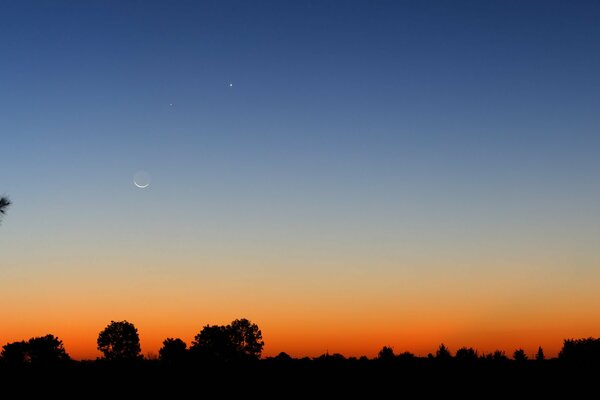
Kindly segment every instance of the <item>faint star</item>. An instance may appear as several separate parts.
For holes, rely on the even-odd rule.
[[[234,85],[231,83],[229,83],[229,87],[232,87]]]

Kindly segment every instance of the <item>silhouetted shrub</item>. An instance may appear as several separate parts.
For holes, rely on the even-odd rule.
[[[159,352],[159,359],[164,362],[169,363],[179,363],[183,362],[186,358],[187,352],[187,347],[186,343],[182,340],[178,338],[168,338],[163,341],[163,345]]]

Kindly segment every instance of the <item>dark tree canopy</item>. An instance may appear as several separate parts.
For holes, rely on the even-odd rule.
[[[383,346],[381,350],[378,353],[377,358],[380,360],[387,361],[395,359],[395,355],[392,347],[388,346]]]
[[[563,347],[559,353],[559,360],[570,362],[575,362],[586,365],[593,364],[600,364],[600,339],[589,337],[591,338],[575,339],[564,339]]]
[[[63,342],[53,335],[49,334],[44,336],[31,338],[28,342],[22,341],[5,344],[1,353],[3,363],[10,365],[20,365],[29,364],[37,366],[42,366],[53,365],[70,360],[69,356],[64,349]]]
[[[117,361],[135,360],[141,358],[141,350],[139,338],[137,330],[133,324],[126,321],[112,321],[99,335],[97,341],[98,349],[103,353],[106,360]]]
[[[452,358],[452,356],[450,352],[446,346],[442,343],[436,352],[436,359],[443,360],[448,360]]]
[[[203,358],[223,360],[230,360],[234,355],[234,345],[230,339],[227,327],[216,325],[206,325],[195,337],[190,348],[195,354]]]
[[[178,338],[168,338],[163,341],[163,347],[159,351],[159,359],[163,361],[172,363],[175,362],[179,362],[185,359],[187,351],[187,347],[186,343],[182,340]]]
[[[397,355],[397,358],[402,361],[411,361],[415,359],[416,357],[413,353],[406,351]]]
[[[239,319],[226,326],[212,325],[206,325],[195,337],[190,348],[194,354],[206,359],[214,359],[225,361],[248,359],[259,359],[264,345],[261,332],[257,325],[252,323],[246,319]]]
[[[54,364],[70,360],[69,356],[64,349],[63,342],[56,337],[50,334],[46,335],[47,336],[31,338],[28,343],[29,348],[28,351],[31,364],[48,364]]]
[[[246,319],[236,319],[226,328],[229,332],[232,341],[235,348],[236,353],[249,358],[256,359],[260,358],[264,344],[262,337],[262,333],[257,325],[252,323]]]
[[[28,352],[28,343],[24,341],[20,341],[18,342],[14,342],[4,345],[0,354],[2,358],[2,362],[7,365],[15,366],[22,365],[29,361]]]
[[[515,361],[520,362],[524,362],[528,360],[528,358],[524,350],[522,349],[518,349],[513,353],[513,357]]]
[[[492,357],[494,361],[507,361],[508,359],[504,351],[499,350],[495,350],[492,356]]]
[[[470,362],[477,361],[478,359],[478,354],[476,350],[472,348],[463,347],[456,351],[455,357],[458,361],[465,362]]]

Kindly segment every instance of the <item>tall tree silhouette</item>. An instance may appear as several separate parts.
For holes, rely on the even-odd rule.
[[[262,337],[262,333],[258,326],[246,319],[243,318],[234,320],[227,328],[230,338],[233,343],[236,353],[244,358],[256,359],[260,358],[264,344]]]
[[[443,361],[449,360],[453,357],[452,356],[450,352],[446,346],[442,343],[436,352],[436,359]]]
[[[540,345],[539,347],[535,357],[536,361],[544,361],[545,359],[545,355],[542,347]]]
[[[123,361],[141,359],[141,350],[138,332],[134,325],[126,321],[112,321],[99,335],[97,341],[98,348],[104,355],[105,359],[113,361]]]

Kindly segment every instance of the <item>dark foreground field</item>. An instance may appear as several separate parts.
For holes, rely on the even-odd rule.
[[[501,362],[482,360],[462,363],[452,359],[445,362],[423,358],[408,360],[353,360],[326,357],[318,359],[267,359],[232,365],[184,363],[169,365],[159,361],[141,361],[125,364],[102,362],[71,362],[61,366],[6,368],[0,369],[0,384],[6,394],[15,389],[18,395],[5,398],[27,398],[57,394],[64,398],[84,398],[100,396],[106,398],[139,398],[143,396],[162,398],[194,398],[235,397],[244,398],[267,397],[287,398],[293,396],[312,398],[330,397],[393,398],[420,397],[424,398],[454,396],[461,398],[487,398],[494,396],[509,398],[537,398],[558,395],[568,398],[597,398],[599,394],[600,370],[597,365],[570,365],[557,360],[515,362],[509,359]]]

